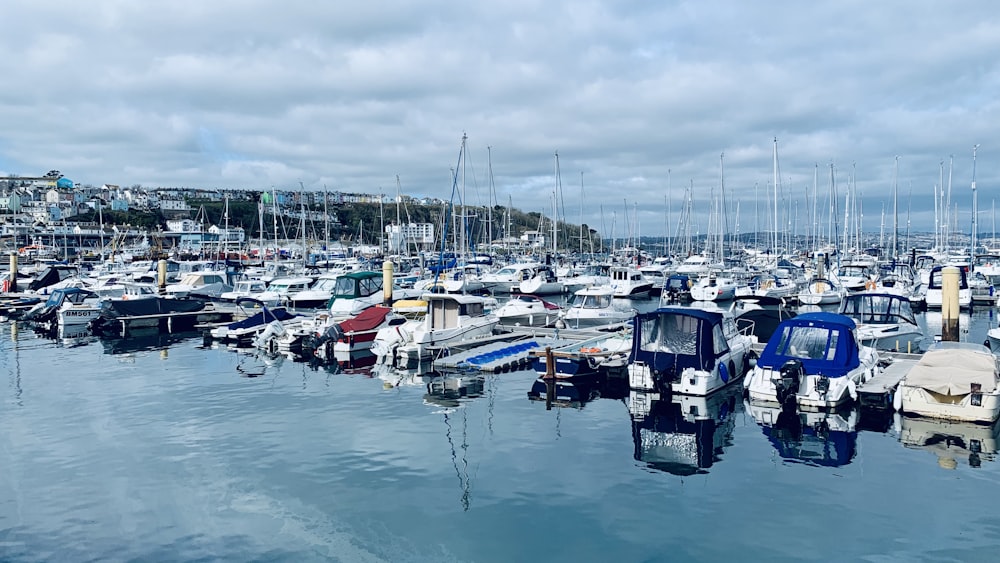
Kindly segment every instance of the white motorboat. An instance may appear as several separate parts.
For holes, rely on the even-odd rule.
[[[773,274],[757,274],[750,279],[747,286],[752,295],[760,297],[768,297],[780,299],[794,296],[798,291],[798,287],[791,278],[778,276]]]
[[[831,409],[857,400],[857,386],[879,373],[878,354],[875,348],[863,344],[859,339],[854,320],[843,315],[823,312],[808,312],[783,321],[769,341],[751,373],[743,382],[751,400],[770,402],[785,405],[793,404],[806,409]]]
[[[222,293],[220,296],[220,301],[231,302],[235,302],[241,298],[253,298],[257,295],[267,290],[267,284],[264,280],[258,279],[242,279],[235,282],[232,291]]]
[[[824,305],[841,303],[842,299],[847,293],[844,287],[837,283],[836,279],[826,278],[813,278],[798,294],[798,299],[800,303],[807,305]]]
[[[535,326],[542,327],[550,325],[558,319],[562,309],[557,305],[544,300],[534,295],[514,295],[495,312],[500,324],[512,326]]]
[[[926,338],[914,315],[908,298],[898,294],[873,291],[864,291],[846,296],[841,305],[839,313],[855,320],[857,333],[862,342],[882,350],[912,353],[922,352],[926,347]]]
[[[268,285],[267,290],[251,297],[258,300],[267,306],[274,307],[287,305],[295,294],[308,289],[312,284],[314,280],[310,277],[298,276],[273,279]]]
[[[539,266],[534,272],[532,276],[521,281],[516,290],[523,294],[548,295],[560,294],[565,292],[565,286],[558,278],[553,270],[547,266]],[[515,290],[512,286],[511,292]]]
[[[481,275],[479,279],[484,285],[484,289],[497,293],[509,293],[513,291],[517,291],[522,280],[532,278],[539,264],[535,262],[522,262],[508,265],[493,273],[486,273]]]
[[[385,302],[384,279],[382,273],[371,271],[356,271],[341,275],[337,280],[328,304],[328,312],[334,320],[339,321],[354,317],[366,308]],[[411,299],[418,297],[423,292],[413,289],[404,289],[393,286],[391,293],[392,301]]]
[[[216,291],[215,295],[220,297],[222,293],[232,290],[232,287],[227,284],[225,271],[197,271],[184,274],[177,283],[166,285],[165,290],[167,295],[173,297],[182,298],[205,292]]]
[[[645,279],[640,271],[636,268],[629,266],[614,266],[609,269],[611,285],[614,291],[612,296],[622,298],[631,298],[644,297],[648,296],[653,286],[653,282]]]
[[[613,289],[608,286],[595,286],[578,290],[574,295],[574,299],[570,307],[562,311],[561,319],[567,328],[589,328],[613,325],[630,320],[636,314],[634,310],[615,306],[613,298]]]
[[[338,278],[345,274],[339,270],[338,272],[325,272],[317,276],[311,285],[306,288],[290,294],[287,298],[287,304],[291,307],[296,309],[315,308],[325,307],[329,302],[334,292]]]
[[[894,406],[902,413],[949,420],[988,423],[996,421],[1000,412],[1000,375],[998,371],[997,358],[984,346],[970,343],[950,342],[935,343],[907,373],[899,383],[894,398]]]
[[[712,275],[702,278],[690,288],[690,295],[693,300],[698,301],[725,301],[735,299],[738,284],[734,279],[726,277],[719,277]]]
[[[399,366],[407,366],[412,362],[431,358],[434,351],[442,351],[449,346],[491,334],[498,321],[496,316],[485,312],[486,298],[472,295],[426,293],[420,298],[427,302],[427,313],[423,319],[381,329],[377,334],[371,348],[372,352],[383,361]]]
[[[706,310],[682,307],[664,307],[649,313],[638,313],[634,325],[632,351],[627,368],[630,388],[651,391],[671,391],[679,394],[704,396],[741,379],[752,367],[755,355],[752,351],[753,338],[738,330],[731,312],[724,310]]]
[[[871,284],[877,282],[878,274],[867,261],[859,261],[845,264],[840,267],[837,273],[836,278],[840,281],[840,285],[848,292],[857,291],[861,291],[871,287]]]
[[[930,272],[927,284],[925,288],[924,301],[928,309],[940,309],[943,303],[942,282],[943,270],[944,266],[939,265],[933,267]],[[959,289],[958,302],[960,308],[965,309],[969,309],[972,304],[972,292],[969,286],[966,271],[959,267]]]

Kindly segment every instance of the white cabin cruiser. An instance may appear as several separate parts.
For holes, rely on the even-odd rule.
[[[509,293],[513,291],[517,291],[522,280],[532,278],[540,264],[536,262],[522,262],[508,265],[493,273],[486,273],[481,275],[479,279],[484,285],[484,289],[497,293]]]
[[[725,301],[734,299],[736,295],[738,284],[734,279],[726,277],[718,277],[711,275],[707,277],[702,278],[690,288],[690,295],[693,300],[698,301]]]
[[[645,279],[640,271],[636,268],[628,266],[614,266],[609,269],[609,273],[614,297],[627,298],[645,297],[648,296],[653,287],[653,282]]]
[[[873,291],[865,291],[846,296],[841,305],[839,313],[855,320],[858,337],[864,343],[881,350],[914,353],[919,353],[926,348],[925,337],[914,315],[908,298],[898,294]]]
[[[532,326],[543,327],[554,323],[559,317],[562,309],[557,305],[544,300],[534,295],[514,295],[496,311],[497,316],[501,325],[514,326]]]
[[[755,354],[751,350],[752,338],[738,330],[731,312],[723,310],[706,310],[682,307],[664,307],[649,313],[641,313],[636,316],[631,357],[627,367],[630,387],[634,389],[703,396],[741,379],[752,367]]]
[[[839,284],[835,278],[823,278],[817,277],[810,281],[798,294],[798,298],[799,302],[805,305],[824,305],[841,303],[847,292],[845,288]]]
[[[635,310],[616,307],[613,298],[613,289],[608,286],[595,286],[578,290],[574,295],[574,299],[570,307],[562,312],[561,319],[567,328],[589,328],[613,325],[631,320],[635,313]]]
[[[955,342],[938,342],[911,368],[899,383],[894,398],[894,406],[902,413],[949,420],[984,423],[994,423],[1000,414],[1000,375],[998,371],[997,358],[983,345]]]
[[[857,400],[857,386],[879,373],[877,350],[862,344],[858,337],[855,320],[843,315],[823,312],[809,312],[783,321],[767,344],[749,377],[743,380],[751,401],[765,401],[782,405],[795,404],[804,409],[830,409]]]
[[[434,351],[465,341],[490,335],[498,322],[497,316],[485,312],[487,298],[471,295],[426,293],[420,297],[428,303],[426,316],[421,320],[411,321],[379,330],[370,349],[382,361],[405,367],[412,362],[431,358]]]
[[[925,291],[924,300],[928,309],[941,309],[943,301],[942,286],[943,269],[945,266],[938,265],[931,269]],[[965,269],[959,268],[959,291],[958,302],[960,309],[969,309],[972,304],[972,291],[969,285]]]

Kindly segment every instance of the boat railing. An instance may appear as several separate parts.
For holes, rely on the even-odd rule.
[[[742,336],[751,337],[754,335],[755,327],[755,321],[751,319],[739,318],[734,320],[738,331]]]

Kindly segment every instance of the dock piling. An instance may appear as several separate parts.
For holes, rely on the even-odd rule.
[[[952,266],[942,268],[942,341],[959,342],[959,288],[960,272],[958,267]]]
[[[160,259],[158,262],[157,274],[158,284],[158,292],[160,295],[164,295],[165,291],[167,276],[167,261],[164,259]]]
[[[16,252],[12,252],[10,256],[9,281],[10,279],[9,288],[9,293],[15,293],[18,291],[17,286],[17,279],[18,255]]]

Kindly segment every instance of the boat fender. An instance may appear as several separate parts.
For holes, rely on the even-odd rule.
[[[902,395],[898,387],[892,392],[892,404],[895,411],[901,413],[903,412],[902,401]]]
[[[723,383],[728,383],[730,376],[730,372],[729,368],[727,368],[726,364],[720,362],[719,367],[719,375]]]
[[[584,347],[580,348],[580,353],[585,353],[592,354],[601,352],[600,348],[594,347]]]
[[[848,380],[848,392],[852,400],[857,401],[858,395],[855,382],[852,380]]]

